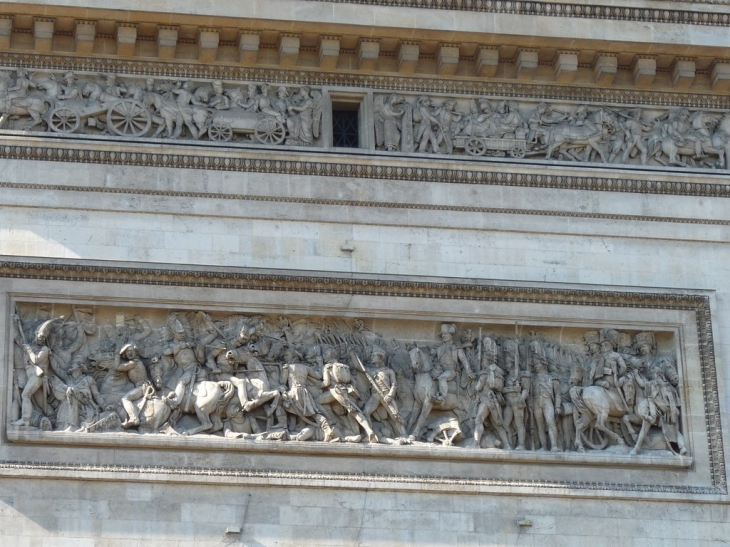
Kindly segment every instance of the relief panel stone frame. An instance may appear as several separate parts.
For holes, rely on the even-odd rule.
[[[0,474],[69,473],[78,465],[92,476],[99,473],[123,476],[142,472],[161,477],[195,474],[253,479],[302,480],[387,484],[387,488],[416,483],[439,490],[465,487],[483,491],[494,488],[573,489],[577,492],[606,491],[620,495],[644,495],[648,492],[687,496],[724,495],[726,487],[722,434],[712,339],[711,294],[695,291],[646,293],[637,291],[588,290],[550,286],[530,286],[466,280],[441,282],[393,278],[280,275],[262,272],[142,269],[138,268],[3,262],[0,273],[6,279],[5,310],[0,316],[3,332],[8,333],[13,301],[104,304],[112,288],[119,306],[161,307],[169,310],[194,309],[318,316],[328,314],[349,317],[371,317],[513,325],[515,320],[538,329],[556,325],[583,329],[605,327],[672,332],[678,341],[687,444],[693,459],[690,468],[658,466],[653,458],[631,460],[591,458],[574,454],[521,454],[480,451],[459,457],[439,449],[420,454],[410,453],[407,447],[326,446],[304,443],[267,443],[252,450],[191,438],[160,442],[142,438],[129,443],[117,437],[98,441],[72,435],[62,439],[27,435],[6,435],[0,458]],[[8,363],[12,337],[6,336],[3,354]],[[7,394],[10,379],[6,371],[0,389]]]

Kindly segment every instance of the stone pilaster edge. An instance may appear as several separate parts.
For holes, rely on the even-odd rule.
[[[52,263],[0,261],[0,277],[60,281],[199,287],[241,290],[257,290],[421,298],[450,299],[503,302],[643,308],[694,311],[697,322],[711,481],[711,487],[678,487],[663,485],[608,484],[588,482],[574,483],[543,481],[556,488],[576,488],[606,490],[638,490],[682,493],[727,494],[727,483],[709,296],[695,294],[522,287],[458,282],[434,283],[419,281],[381,280],[368,278],[217,271],[141,268]],[[471,480],[433,477],[444,484],[451,483],[457,485]],[[501,483],[524,482],[538,487],[538,481],[502,481]],[[165,472],[188,473],[189,469],[174,469]],[[396,480],[420,480],[420,477],[401,477]],[[235,473],[243,471],[216,470],[217,473]]]

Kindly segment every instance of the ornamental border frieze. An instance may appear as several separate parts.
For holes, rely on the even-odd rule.
[[[419,492],[432,491],[443,491],[443,487],[457,487],[464,493],[464,488],[468,488],[468,493],[482,492],[482,488],[509,488],[514,495],[514,489],[530,489],[530,493],[535,496],[541,488],[548,496],[553,490],[569,488],[573,490],[636,493],[661,493],[685,495],[725,495],[727,490],[717,487],[672,486],[598,482],[559,482],[539,480],[519,480],[483,478],[479,479],[453,479],[437,476],[420,476],[293,472],[274,470],[192,468],[181,468],[157,466],[129,466],[115,464],[99,465],[41,462],[0,461],[0,476],[14,477],[16,472],[48,473],[57,478],[79,478],[80,473],[87,479],[87,474],[108,480],[116,475],[124,475],[118,480],[128,480],[141,477],[174,477],[183,482],[196,482],[211,477],[223,477],[239,481],[245,485],[248,481],[275,486],[306,486],[308,481],[316,482],[318,486],[345,488],[390,489],[415,485]]]
[[[730,21],[730,14],[717,14],[674,9],[670,10],[655,8],[642,8],[626,6],[590,5],[574,3],[509,0],[333,0],[329,3],[370,5],[380,7],[396,7],[507,14],[595,19],[696,25],[709,26],[726,26]],[[690,0],[690,3],[705,3],[719,5],[727,5],[729,0]],[[310,2],[321,0],[302,0]]]
[[[338,294],[523,303],[562,305],[677,310],[694,312],[697,324],[699,361],[708,447],[710,477],[712,488],[657,486],[642,486],[638,489],[683,493],[726,493],[726,477],[710,304],[709,296],[701,294],[688,294],[528,287],[456,282],[438,283],[392,279],[350,278],[331,276],[308,276],[232,271],[178,270],[173,269],[135,268],[57,263],[0,261],[0,277],[26,279],[99,283],[113,283],[290,292]],[[576,487],[586,489],[635,490],[635,485],[605,485],[597,483],[548,483],[547,487]],[[464,484],[463,479],[433,478],[445,484]],[[520,481],[502,481],[506,484],[518,486]],[[185,473],[189,470],[174,470],[173,473]],[[403,478],[410,482],[420,478]],[[233,476],[241,471],[232,471]]]
[[[484,95],[514,99],[552,100],[607,104],[640,104],[648,106],[698,108],[721,110],[730,108],[730,97],[726,94],[650,91],[633,89],[555,85],[548,83],[523,83],[492,81],[474,79],[443,78],[333,72],[302,68],[291,69],[247,67],[218,64],[214,65],[187,63],[62,56],[30,53],[0,52],[0,64],[28,69],[63,70],[176,78],[213,79],[266,82],[285,85],[329,86],[372,89],[384,92],[392,91],[465,95]]]
[[[462,184],[474,184],[631,193],[715,197],[730,197],[730,184],[706,182],[702,183],[570,175],[514,173],[505,168],[485,170],[475,165],[473,170],[462,164],[459,168],[424,167],[377,165],[363,165],[350,162],[265,159],[265,155],[256,156],[249,151],[251,157],[224,157],[202,153],[198,150],[178,153],[141,152],[97,149],[93,144],[74,143],[73,147],[66,144],[57,147],[41,146],[29,143],[17,144],[18,139],[13,139],[11,144],[1,144],[4,139],[0,136],[0,159],[28,160],[171,168],[194,169],[347,178],[379,179]],[[126,193],[133,190],[104,188],[104,191]],[[34,185],[35,188],[62,189],[54,185]],[[3,182],[3,187],[14,187],[13,183]]]

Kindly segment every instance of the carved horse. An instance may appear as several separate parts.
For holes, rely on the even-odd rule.
[[[713,148],[723,150],[724,154],[724,165],[721,166],[726,169],[730,169],[730,112],[727,112],[718,122],[711,137],[711,141]]]
[[[202,425],[183,432],[187,435],[192,435],[203,432],[214,432],[223,429],[221,413],[235,393],[235,389],[232,383],[228,381],[195,381],[191,387],[181,380],[182,372],[173,359],[166,356],[159,358],[153,358],[150,364],[150,374],[155,387],[161,390],[164,395],[162,399],[178,409],[180,413],[195,414]],[[175,384],[174,389],[169,386]]]
[[[48,110],[52,105],[51,100],[46,97],[29,96],[23,97],[13,97],[13,94],[8,92],[8,82],[4,80],[0,80],[0,129],[11,116],[31,116],[31,121],[25,126],[25,130],[29,130],[40,124],[44,121],[43,117]]]
[[[169,93],[164,95],[154,92],[149,91],[145,93],[141,102],[148,108],[154,109],[153,121],[158,127],[153,136],[154,137],[159,137],[163,130],[166,130],[165,137],[172,137],[175,131],[176,124],[181,123],[180,111],[178,106]]]
[[[414,406],[409,418],[407,429],[411,435],[418,439],[428,417],[432,410],[447,411],[455,411],[461,420],[466,417],[466,411],[461,397],[450,390],[443,402],[437,402],[438,390],[438,384],[431,374],[434,367],[428,352],[415,345],[409,352],[412,367],[415,377],[415,382],[413,390]]]
[[[589,116],[590,124],[578,125],[571,123],[563,123],[552,126],[546,132],[546,159],[550,159],[557,150],[563,151],[574,148],[585,148],[583,161],[589,161],[591,152],[597,152],[605,164],[607,160],[607,152],[601,144],[606,133],[615,131],[617,124],[615,119],[611,113],[605,110],[600,110]]]
[[[228,380],[238,386],[238,382],[243,383],[246,394],[247,402],[243,404],[243,410],[247,412],[252,410],[262,405],[267,402],[272,401],[266,412],[267,417],[270,417],[275,411],[278,406],[280,395],[280,391],[271,389],[267,374],[262,364],[248,349],[242,348],[238,348],[227,351],[226,355],[226,359],[235,366],[240,365],[245,365],[247,377],[245,380],[229,375]]]
[[[574,407],[575,437],[575,448],[580,452],[584,452],[585,431],[590,427],[594,428],[618,445],[625,445],[624,439],[609,428],[606,423],[609,418],[623,419],[630,411],[617,391],[613,391],[597,385],[585,387],[573,386],[569,391]]]

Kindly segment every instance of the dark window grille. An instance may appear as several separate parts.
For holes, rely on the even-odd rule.
[[[348,110],[333,110],[332,114],[333,118],[333,147],[354,148],[359,147],[358,111]]]

